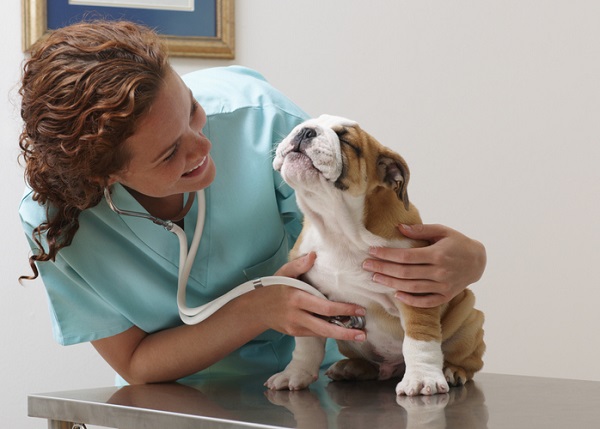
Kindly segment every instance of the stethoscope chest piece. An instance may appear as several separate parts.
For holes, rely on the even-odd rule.
[[[331,323],[341,327],[352,329],[356,329],[363,330],[366,324],[366,320],[364,316],[333,316],[327,319]]]

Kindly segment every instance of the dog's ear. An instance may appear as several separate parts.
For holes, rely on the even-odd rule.
[[[407,192],[407,187],[410,174],[407,164],[401,156],[391,151],[386,151],[381,153],[377,161],[377,170],[379,178],[384,185],[395,191],[399,199],[403,202],[407,211],[409,208],[409,200]]]

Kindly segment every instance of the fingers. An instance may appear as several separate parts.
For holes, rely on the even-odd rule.
[[[432,258],[431,253],[431,247],[406,248],[408,249],[400,248],[376,247],[369,248],[369,254],[375,258],[392,262],[399,264],[426,264],[430,262]]]
[[[418,278],[410,279],[387,276],[380,273],[374,273],[372,279],[374,282],[394,289],[400,292],[411,294],[435,294],[446,295],[450,286],[447,283],[434,281],[430,279]]]
[[[400,231],[408,237],[432,242],[430,246],[415,248],[370,248],[370,253],[373,257],[364,261],[363,269],[373,273],[372,280],[377,283],[387,286],[396,290],[396,298],[408,305],[419,307],[432,307],[448,301],[460,291],[459,287],[452,288],[456,283],[457,261],[461,260],[452,256],[457,252],[448,250],[448,242],[452,243],[456,241],[456,235],[451,229],[441,225],[400,225]]]
[[[355,304],[330,301],[307,293],[303,298],[304,302],[302,304],[303,309],[304,309],[318,315],[327,317],[336,316],[366,316],[366,310],[362,307]]]
[[[331,317],[332,316],[366,316],[366,310],[362,307],[354,304],[334,302],[310,295],[306,297],[306,304],[305,311],[311,316],[307,322],[307,326],[316,334],[323,337],[333,338],[338,340],[357,341],[364,341],[366,337],[365,333],[360,330],[344,328],[330,323],[319,316]]]
[[[259,314],[265,321],[265,326],[283,333],[294,336],[315,336],[350,341],[363,341],[367,338],[364,332],[356,329],[347,329],[330,323],[322,317],[335,316],[364,316],[366,312],[364,308],[354,304],[333,302],[313,295],[307,292],[288,286],[273,285],[268,287],[255,289],[252,293],[259,296],[259,301],[264,304],[266,310]]]
[[[293,260],[287,263],[280,268],[274,275],[296,278],[305,273],[309,271],[313,266],[316,259],[316,252],[310,252],[308,254]]]
[[[407,225],[403,224],[399,226],[399,228],[401,233],[406,236],[413,239],[425,240],[430,241],[436,241],[443,237],[448,235],[454,231],[445,226],[437,224],[423,224]]]
[[[344,328],[333,324],[321,318],[307,312],[305,320],[303,322],[304,331],[297,334],[294,336],[316,336],[345,341],[355,341],[360,342],[365,341],[366,337],[365,332],[361,330]]]
[[[437,280],[443,277],[442,269],[429,264],[414,264],[390,262],[379,259],[368,259],[363,262],[363,269],[370,272],[374,273],[373,278],[374,281],[380,283],[379,279],[380,275],[401,279],[406,279],[410,280],[423,279]]]
[[[373,253],[384,259],[366,259],[363,264],[363,269],[373,273],[372,280],[377,283],[397,290],[395,298],[410,306],[425,308],[435,307],[449,301],[457,292],[452,290],[449,271],[446,264],[440,263],[442,259],[435,251],[431,251],[431,246],[426,248],[396,249],[379,248]]]
[[[384,285],[396,290],[395,297],[401,301],[409,305],[419,307],[428,307],[435,306],[448,301],[456,294],[450,284],[441,282],[436,282],[428,280],[406,280],[375,274],[373,279],[376,283]]]

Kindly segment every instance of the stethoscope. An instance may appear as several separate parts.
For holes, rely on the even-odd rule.
[[[281,276],[267,276],[248,281],[235,287],[223,295],[204,305],[190,308],[186,303],[186,290],[189,277],[200,243],[205,221],[206,206],[204,190],[195,191],[198,202],[198,210],[196,226],[189,250],[186,234],[182,228],[172,221],[161,219],[146,213],[121,209],[117,207],[112,199],[109,187],[104,187],[104,196],[111,210],[120,215],[131,216],[149,220],[175,234],[178,238],[180,247],[177,298],[178,309],[181,320],[188,325],[198,324],[206,319],[230,301],[256,288],[275,285],[284,285],[291,286],[325,299],[324,295],[311,285],[297,279]],[[324,318],[331,323],[345,328],[364,329],[366,319],[362,316],[333,316]]]

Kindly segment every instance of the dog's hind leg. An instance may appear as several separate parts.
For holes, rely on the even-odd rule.
[[[355,380],[360,381],[378,379],[379,367],[374,363],[364,358],[356,349],[356,345],[352,345],[345,341],[337,341],[339,351],[347,358],[336,362],[329,367],[325,374],[331,379],[335,381],[350,380]]]
[[[483,313],[473,307],[475,300],[474,296],[470,290],[466,289],[463,293],[454,298],[449,304],[446,312],[442,318],[442,331],[443,337],[442,348],[445,360],[444,365],[444,373],[448,382],[452,386],[461,385],[473,378],[474,374],[483,367],[482,357],[485,351],[483,323],[484,317]]]
[[[482,356],[485,350],[485,345],[482,338],[478,341],[477,345],[470,355],[467,356],[456,363],[450,358],[445,360],[444,365],[444,374],[450,386],[456,386],[463,385],[474,377],[474,374],[483,367],[483,363]],[[483,336],[483,331],[481,331],[481,337]]]
[[[376,364],[362,358],[351,358],[349,359],[343,359],[331,365],[325,374],[331,379],[335,381],[350,380],[360,381],[377,379],[379,374],[379,370]]]
[[[441,345],[442,337],[440,316],[443,307],[437,307],[429,309],[417,309],[400,303],[401,318],[405,334],[403,345],[403,353],[406,366],[406,371],[402,380],[396,387],[396,394],[401,395],[413,396],[420,395],[429,395],[448,392],[449,387],[442,370],[444,361]]]

